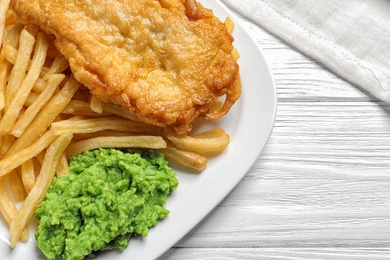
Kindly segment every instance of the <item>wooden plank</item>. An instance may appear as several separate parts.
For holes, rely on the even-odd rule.
[[[284,102],[280,104],[273,134],[263,154],[238,186],[202,224],[179,243],[180,247],[250,247],[275,246],[279,247],[300,246],[354,246],[390,246],[390,176],[388,172],[390,165],[390,119],[379,105],[366,102]]]
[[[204,260],[211,259],[219,259],[230,260],[245,259],[252,260],[259,259],[268,260],[266,259],[281,260],[292,259],[297,260],[301,259],[332,260],[336,259],[355,260],[362,260],[371,259],[382,260],[389,259],[390,255],[389,249],[377,249],[355,248],[276,248],[235,248],[229,249],[217,248],[213,249],[203,248],[188,248],[190,249],[175,248],[167,252],[161,259],[177,260],[188,259],[200,259]]]

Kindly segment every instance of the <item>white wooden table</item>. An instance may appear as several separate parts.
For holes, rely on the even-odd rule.
[[[238,16],[240,22],[257,41],[272,69],[278,91],[278,110],[274,130],[267,146],[250,171],[228,197],[201,223],[164,255],[160,259],[390,259],[390,106],[368,95],[324,69],[318,62],[306,57],[244,18]]]

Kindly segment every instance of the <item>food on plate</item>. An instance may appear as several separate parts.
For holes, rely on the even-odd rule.
[[[48,147],[43,160],[40,174],[38,176],[35,184],[24,201],[22,207],[18,210],[18,214],[15,215],[10,224],[10,244],[15,245],[24,231],[38,204],[40,203],[49,187],[55,175],[60,158],[65,149],[71,140],[73,134],[69,133],[60,136]]]
[[[35,213],[39,221],[35,235],[38,246],[48,259],[81,259],[97,252],[116,248],[122,250],[126,248],[130,238],[136,235],[148,236],[148,229],[158,224],[159,220],[165,218],[169,212],[164,206],[168,194],[177,187],[178,181],[174,172],[168,165],[162,154],[152,150],[147,152],[133,151],[122,151],[115,149],[99,149],[86,152],[72,158],[70,162],[69,173],[59,178],[55,178],[44,200],[38,207]]]
[[[56,37],[45,32],[39,26],[32,24],[22,24],[8,7],[9,0],[0,0],[0,17],[0,53],[0,212],[10,231],[10,246],[15,247],[18,242],[28,240],[28,227],[37,206],[41,202],[54,178],[69,174],[69,159],[88,150],[103,148],[115,148],[126,149],[131,148],[154,149],[163,154],[170,164],[183,168],[187,171],[201,172],[206,168],[209,158],[224,151],[230,141],[229,135],[221,128],[214,129],[215,125],[210,124],[212,129],[198,133],[187,132],[183,134],[177,133],[177,126],[163,127],[142,121],[123,106],[102,100],[91,94],[91,90],[78,81],[69,66],[69,61],[55,46]],[[161,2],[167,10],[176,11],[185,9],[193,20],[201,19],[208,11],[192,1],[180,2]],[[222,112],[228,101],[211,100],[209,115]],[[229,35],[234,25],[228,18],[225,22]],[[238,53],[233,49],[231,55],[238,60]],[[229,96],[227,89],[221,90],[220,94]],[[209,22],[219,24],[214,16]]]
[[[224,151],[230,142],[230,138],[222,128],[215,128],[210,130],[195,134],[191,136],[189,135],[185,136],[179,135],[172,131],[166,130],[166,136],[175,146],[184,150],[195,152],[201,154],[214,153],[218,153]]]
[[[199,116],[208,119],[216,119],[225,115],[240,96],[241,88],[239,69],[234,53],[233,40],[227,25],[223,23],[209,10],[195,0],[152,0],[118,1],[41,0],[37,1],[23,0],[11,0],[11,6],[20,20],[25,23],[39,25],[46,33],[56,36],[55,45],[68,61],[75,78],[91,90],[92,94],[103,101],[121,105],[143,122],[173,129],[179,134],[186,134],[191,128],[192,122]],[[224,97],[223,107],[216,111],[211,109],[220,97]]]

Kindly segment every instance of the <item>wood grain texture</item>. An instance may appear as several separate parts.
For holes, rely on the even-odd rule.
[[[177,249],[174,253],[168,253],[163,256],[173,260],[191,259],[214,260],[214,259],[233,260],[241,259],[244,260],[256,260],[260,259],[269,260],[305,260],[309,259],[324,260],[344,259],[347,260],[363,260],[370,259],[383,260],[388,259],[389,253],[388,249],[364,249],[360,248],[346,249],[341,249],[337,248],[333,249],[307,248],[297,248],[291,249],[287,248],[255,248],[251,249],[237,248],[229,249],[231,248],[218,248],[210,249],[200,248],[190,249],[185,248],[181,249]]]
[[[390,259],[390,105],[379,101],[329,72],[316,61],[302,55],[246,19],[239,17],[240,22],[254,38],[261,48],[272,69],[277,87],[278,97],[278,110],[274,130],[265,150],[242,181],[233,191],[214,211],[186,236],[164,255],[160,259]]]

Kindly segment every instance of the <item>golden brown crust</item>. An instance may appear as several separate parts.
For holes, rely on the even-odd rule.
[[[11,7],[23,22],[37,24],[48,33],[57,36],[56,47],[68,59],[75,78],[89,88],[91,92],[102,100],[122,105],[142,120],[152,124],[171,127],[178,133],[187,133],[191,128],[191,124],[196,117],[201,116],[210,119],[216,119],[226,114],[241,94],[241,86],[238,65],[231,53],[233,38],[228,32],[225,25],[221,22],[208,10],[194,0],[140,0],[134,1],[50,0],[11,0]],[[209,112],[210,107],[222,95],[226,95],[226,100],[222,110],[215,112]]]

